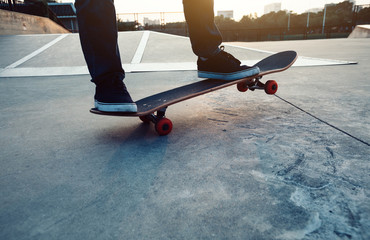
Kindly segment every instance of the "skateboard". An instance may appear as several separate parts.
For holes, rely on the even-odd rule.
[[[268,94],[275,94],[278,89],[278,84],[273,80],[269,80],[264,83],[260,81],[264,75],[283,71],[291,67],[297,58],[297,53],[294,51],[284,51],[272,55],[265,58],[254,65],[259,67],[260,73],[257,75],[237,80],[230,81],[211,79],[207,79],[166,91],[144,98],[136,102],[138,110],[136,113],[116,112],[106,112],[100,111],[95,108],[90,109],[91,113],[102,115],[132,117],[138,117],[145,123],[154,123],[156,132],[162,136],[169,134],[171,132],[173,125],[171,121],[165,115],[167,107],[176,103],[189,99],[233,85],[237,85],[237,89],[242,92],[249,90],[263,90]]]

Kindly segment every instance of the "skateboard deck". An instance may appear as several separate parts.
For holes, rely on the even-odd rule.
[[[167,107],[176,103],[201,95],[236,84],[239,91],[243,92],[249,89],[253,90],[262,89],[268,94],[274,94],[277,90],[278,84],[272,80],[263,83],[259,80],[265,75],[286,70],[294,63],[297,58],[297,53],[294,51],[285,51],[277,53],[265,58],[254,65],[259,67],[260,73],[257,75],[246,78],[230,81],[211,79],[207,79],[166,91],[141,99],[136,102],[138,110],[136,113],[114,112],[106,112],[100,111],[95,108],[90,109],[90,112],[95,114],[115,116],[138,117],[145,122],[151,122],[155,123],[157,132],[161,135],[167,135],[172,129],[172,124],[170,120],[164,117],[165,113]]]

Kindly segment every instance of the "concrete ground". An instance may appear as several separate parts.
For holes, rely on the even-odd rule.
[[[366,39],[343,39],[226,44],[226,49],[242,60],[256,61],[274,52],[291,49],[299,52],[301,63],[284,72],[271,75],[265,79],[275,79],[280,84],[277,96],[269,96],[261,91],[241,93],[232,87],[201,96],[169,107],[166,115],[175,123],[171,135],[159,137],[151,125],[142,124],[137,118],[99,116],[88,113],[93,103],[94,86],[89,81],[77,34],[64,35],[0,36],[1,55],[0,62],[0,239],[370,239],[369,171],[370,147],[370,41]],[[135,100],[164,90],[198,81],[192,64],[189,71],[158,71],[157,66],[178,67],[195,61],[188,39],[150,32],[145,41],[143,32],[120,33],[119,40],[123,62],[128,69],[144,69],[128,71],[125,82]]]

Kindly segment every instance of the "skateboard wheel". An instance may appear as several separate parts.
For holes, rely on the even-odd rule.
[[[147,116],[139,116],[139,119],[144,123],[150,123],[151,122]]]
[[[241,82],[237,84],[237,89],[241,92],[246,92],[248,90],[248,86],[246,82]]]
[[[272,80],[270,80],[266,82],[265,85],[264,89],[267,94],[271,94],[271,95],[276,93],[278,89],[278,85],[276,81]]]
[[[155,128],[157,132],[160,136],[164,136],[169,134],[171,131],[173,126],[172,121],[167,118],[162,118],[155,124]]]

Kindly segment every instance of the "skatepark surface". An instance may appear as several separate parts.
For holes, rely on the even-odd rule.
[[[341,39],[244,43],[240,42],[225,43],[225,49],[249,65],[278,51],[295,50],[300,55],[295,65],[286,71],[270,75],[264,80],[273,79],[280,83],[277,95],[267,95],[262,91],[238,92],[234,86],[179,103],[168,108],[166,114],[173,122],[174,128],[168,136],[158,137],[152,125],[143,124],[138,118],[102,116],[92,114],[88,111],[93,105],[94,85],[90,83],[77,34],[53,35],[16,35],[0,36],[1,55],[0,60],[0,179],[0,239],[370,239],[370,166],[370,39]],[[125,82],[134,100],[138,100],[149,95],[197,81],[195,60],[188,38],[152,32],[120,32],[119,39],[122,61],[127,73]]]

